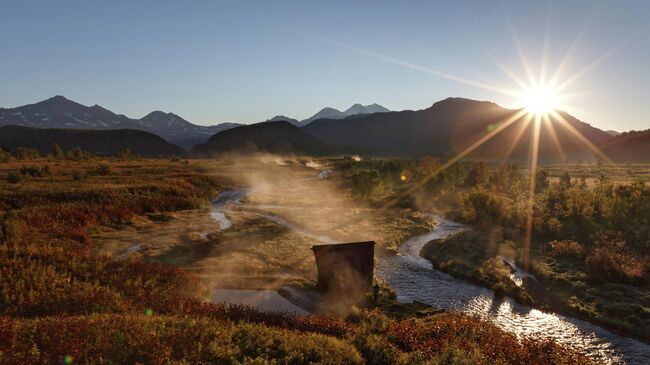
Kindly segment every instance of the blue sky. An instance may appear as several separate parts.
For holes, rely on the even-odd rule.
[[[460,1],[450,2],[416,1],[231,1],[62,1],[0,0],[0,106],[9,107],[30,103],[60,94],[87,105],[97,104],[137,119],[154,110],[172,111],[197,124],[211,124],[228,121],[250,123],[264,120],[280,113],[301,120],[327,105],[343,109],[356,102],[367,104],[376,102],[394,110],[425,108],[444,97],[455,96],[494,101],[507,107],[521,106],[514,97],[473,85],[472,82],[516,89],[516,84],[494,63],[495,59],[520,78],[527,78],[515,42],[516,38],[536,75],[539,71],[546,38],[548,42],[548,72],[553,71],[579,35],[578,42],[559,80],[567,79],[598,61],[564,90],[573,96],[565,101],[570,112],[582,120],[605,129],[629,130],[650,129],[650,1]],[[444,77],[441,73],[469,80],[470,84]]]

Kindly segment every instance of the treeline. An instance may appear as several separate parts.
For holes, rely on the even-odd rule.
[[[7,162],[12,160],[17,160],[22,161],[43,158],[54,160],[86,161],[97,157],[96,155],[77,147],[65,151],[57,144],[53,144],[52,147],[51,152],[43,155],[36,149],[19,147],[12,151],[0,148],[0,162]],[[113,157],[122,160],[140,159],[140,155],[133,153],[130,149],[126,148]]]
[[[423,253],[438,269],[487,286],[502,294],[506,294],[524,302],[583,317],[639,338],[650,339],[650,308],[647,304],[650,295],[650,187],[642,180],[625,171],[627,181],[616,181],[612,171],[623,171],[622,167],[593,166],[587,178],[583,167],[541,168],[534,175],[535,189],[532,208],[532,230],[528,247],[526,230],[529,211],[530,172],[516,165],[489,165],[483,162],[454,164],[442,170],[443,163],[433,158],[417,160],[392,160],[338,161],[339,172],[351,192],[356,196],[379,206],[395,203],[428,212],[436,211],[473,228],[453,237],[431,242],[425,246]],[[510,278],[512,268],[499,257],[508,257],[531,272],[536,277],[519,288]]]
[[[540,169],[535,176],[535,191],[532,215],[532,239],[542,243],[551,242],[547,248],[558,254],[569,254],[584,259],[590,274],[594,279],[628,282],[647,281],[650,256],[650,188],[641,180],[625,183],[615,183],[603,174],[589,185],[585,178],[573,178],[566,171],[555,181],[551,182],[546,172]],[[515,166],[503,167],[489,171],[484,164],[478,163],[471,168],[465,181],[465,190],[457,193],[459,208],[453,212],[456,218],[475,225],[497,225],[511,230],[507,237],[519,241],[525,233],[528,214],[528,203],[530,178]],[[434,190],[439,189],[439,185],[433,185]]]
[[[573,177],[568,170],[553,179],[543,167],[534,174],[535,186],[533,213],[533,240],[546,242],[555,241],[567,241],[548,248],[572,246],[593,266],[592,275],[605,280],[632,281],[646,279],[650,268],[650,187],[640,179],[624,183],[615,182],[604,174],[598,174],[588,183],[586,176]],[[420,190],[401,199],[400,204],[445,210],[451,218],[476,226],[498,226],[505,229],[505,239],[522,241],[526,228],[531,173],[514,164],[491,166],[484,162],[454,164],[441,170],[442,162],[434,158],[424,158],[418,160],[376,159],[357,162],[347,159],[338,163],[341,173],[353,193],[377,204],[385,203],[405,189],[425,181]]]

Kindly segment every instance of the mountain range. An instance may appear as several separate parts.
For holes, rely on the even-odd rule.
[[[4,128],[3,147],[17,146],[10,133],[19,133],[26,148],[30,142],[29,135],[33,134],[40,141],[52,141],[43,135],[55,135],[71,145],[88,145],[79,138],[93,138],[99,142],[98,135],[79,133],[81,129],[98,131],[123,130],[139,130],[142,134],[128,135],[129,146],[119,143],[109,143],[110,148],[99,148],[96,153],[105,154],[123,146],[137,152],[139,142],[153,147],[155,137],[189,148],[196,146],[192,151],[204,155],[234,151],[261,151],[279,153],[333,154],[354,153],[369,155],[405,157],[434,156],[445,159],[462,154],[464,158],[498,161],[525,161],[530,158],[531,142],[535,124],[524,111],[504,108],[492,102],[450,97],[422,110],[390,111],[376,104],[365,106],[356,104],[342,112],[332,108],[325,108],[302,122],[279,115],[266,122],[249,125],[226,123],[214,126],[198,126],[175,114],[155,111],[140,119],[132,119],[96,105],[88,107],[69,100],[60,95],[38,103],[10,109],[0,109],[0,126],[14,124],[33,128],[15,132]],[[540,125],[539,158],[541,162],[558,162],[596,159],[592,146],[600,148],[616,162],[635,162],[650,161],[650,131],[618,133],[594,127],[564,112],[558,112],[561,120],[542,121]],[[472,147],[486,135],[498,130],[498,134],[478,147]],[[177,151],[161,145],[154,150],[162,149],[167,154],[177,154]],[[119,134],[102,134],[106,138],[125,138]],[[45,148],[45,142],[38,142],[36,148]],[[62,135],[51,128],[65,129]],[[35,127],[48,131],[41,133]],[[587,146],[583,141],[588,141],[592,147]],[[141,154],[156,155],[145,151]],[[506,120],[513,122],[504,126]]]
[[[286,121],[298,127],[303,127],[318,119],[342,119],[354,115],[380,113],[389,112],[390,110],[376,103],[368,105],[364,105],[358,103],[354,104],[344,111],[341,111],[335,108],[329,107],[325,107],[312,116],[306,119],[298,121],[298,120],[281,115],[276,116],[266,121]]]
[[[86,106],[68,99],[63,96],[58,95],[43,101],[14,108],[0,108],[0,125],[16,125],[40,128],[61,128],[103,130],[110,129],[134,129],[147,131],[156,134],[169,142],[188,149],[195,145],[207,142],[210,137],[218,132],[242,125],[238,123],[221,123],[216,125],[204,126],[194,124],[175,114],[158,111],[154,111],[139,119],[130,118],[122,114],[117,114],[98,105]],[[313,116],[301,121],[282,116],[277,116],[268,121],[275,121],[282,120],[298,126],[303,126],[316,119],[323,118],[340,119],[354,114],[384,112],[389,110],[377,104],[366,105],[356,104],[342,112],[333,108],[324,108]]]
[[[334,147],[343,148],[351,152],[395,156],[413,157],[427,155],[449,158],[465,150],[483,136],[498,127],[505,121],[514,117],[519,111],[504,108],[494,103],[460,98],[450,98],[434,103],[431,107],[422,110],[380,113],[365,115],[356,115],[341,119],[319,119],[302,128],[305,132]],[[540,160],[545,161],[559,161],[563,159],[590,159],[593,154],[569,129],[577,130],[594,145],[599,145],[613,138],[610,134],[581,121],[565,113],[559,112],[571,127],[565,128],[563,123],[543,123],[540,132]],[[534,122],[526,123],[525,115],[504,129],[468,156],[488,160],[525,160],[529,158],[530,138]],[[555,139],[562,148],[561,152],[556,149]]]
[[[115,129],[133,129],[142,130],[154,133],[171,143],[188,148],[197,143],[204,143],[216,132],[239,125],[232,123],[224,123],[207,127],[193,124],[174,114],[155,111],[140,119],[133,119],[121,114],[117,114],[98,105],[85,106],[59,95],[34,104],[30,104],[14,108],[0,108],[0,125],[16,125],[41,128],[61,128],[98,130]]]

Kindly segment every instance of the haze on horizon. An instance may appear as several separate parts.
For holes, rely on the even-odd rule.
[[[565,78],[580,75],[564,92],[572,95],[567,112],[602,129],[638,130],[650,128],[648,95],[650,54],[650,3],[640,0],[620,3],[604,1],[544,2],[537,4],[503,1],[492,4],[480,1],[440,4],[427,3],[339,2],[198,2],[190,4],[167,1],[115,2],[74,1],[52,2],[26,0],[1,2],[0,40],[4,46],[0,64],[0,107],[11,107],[32,103],[59,94],[87,105],[97,104],[137,119],[154,110],[173,112],[199,125],[226,122],[254,123],[281,114],[302,120],[325,106],[344,109],[357,102],[364,104],[378,103],[394,110],[421,109],[449,96],[493,101],[507,107],[522,107],[512,97],[456,80],[461,77],[474,83],[516,87],[499,65],[522,79],[526,74],[514,39],[519,39],[521,50],[537,74],[541,70],[546,46],[548,73],[554,71],[572,45],[576,45],[560,77]]]

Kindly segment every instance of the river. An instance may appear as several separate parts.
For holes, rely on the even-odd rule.
[[[616,334],[585,321],[557,314],[545,312],[519,304],[510,298],[503,298],[495,296],[493,291],[452,277],[440,271],[433,269],[431,263],[420,256],[421,249],[429,241],[456,233],[465,228],[461,225],[436,216],[438,224],[433,231],[410,238],[400,245],[400,255],[383,257],[378,261],[377,275],[395,289],[399,302],[411,302],[415,300],[440,308],[465,312],[490,320],[500,327],[519,336],[547,337],[608,364],[650,364],[650,345]],[[223,230],[232,224],[226,216],[225,209],[232,204],[240,204],[245,194],[243,191],[224,191],[213,202],[213,218],[219,221]],[[265,212],[265,217],[294,230],[298,230],[305,235],[309,232],[275,215]],[[328,237],[313,235],[316,240],[329,241]]]

